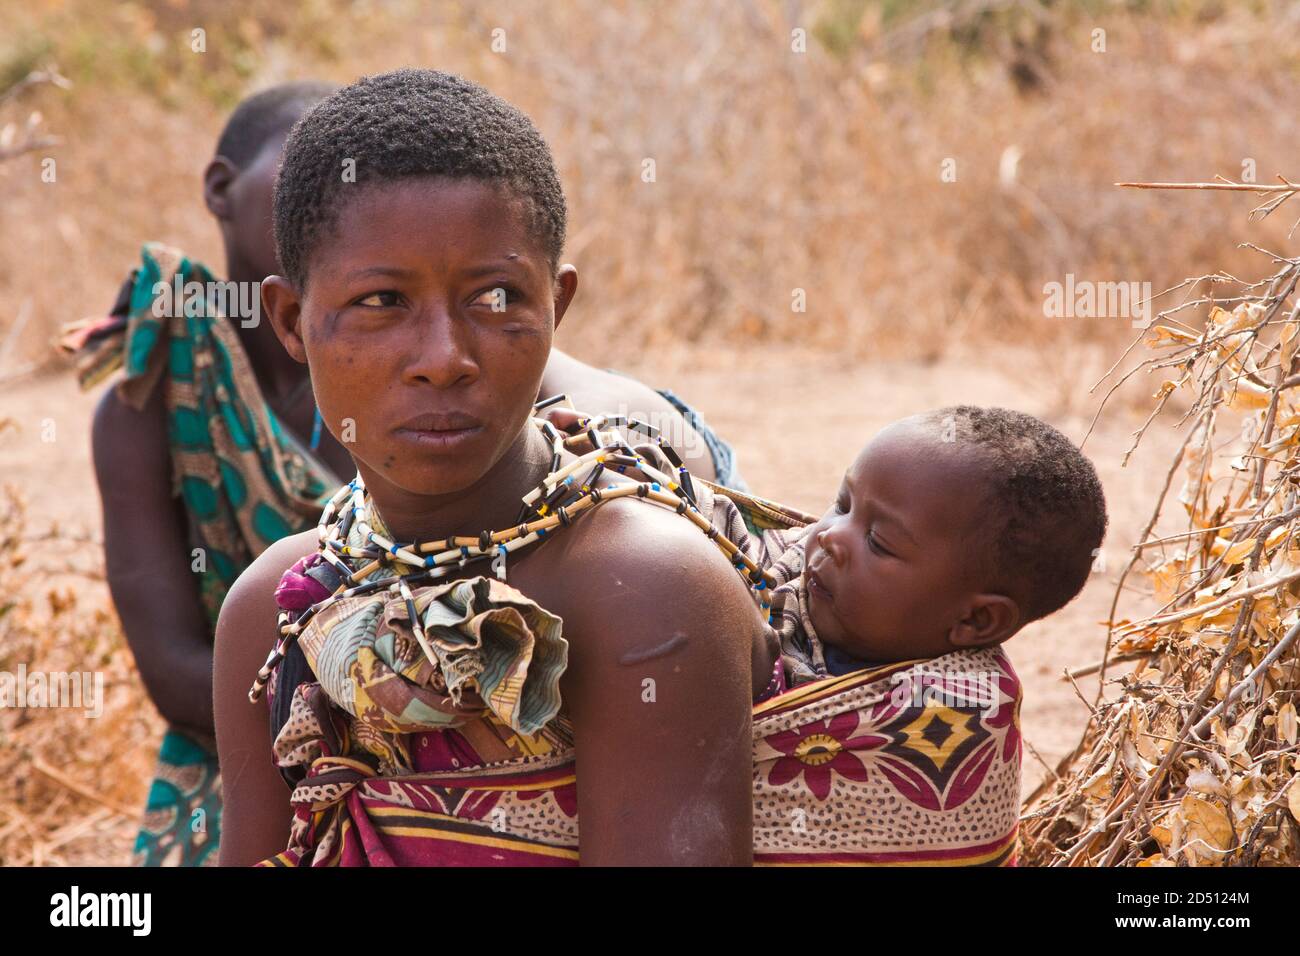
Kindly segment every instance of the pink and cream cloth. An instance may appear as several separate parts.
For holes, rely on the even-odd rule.
[[[274,760],[294,786],[291,801],[295,816],[289,846],[263,866],[458,865],[576,865],[580,855],[573,735],[557,688],[568,657],[562,622],[504,582],[484,577],[418,589],[417,611],[434,645],[433,661],[414,640],[401,598],[383,592],[312,620],[300,640],[306,679],[283,679],[290,657],[270,685],[273,709],[286,714],[274,739]],[[758,865],[1014,865],[1020,801],[1020,683],[1002,649],[992,647],[808,680],[755,705],[753,716],[754,859]],[[332,591],[329,566],[314,554],[288,571],[276,596],[284,609],[299,611]],[[741,518],[753,533],[798,526],[797,512],[745,495],[736,495]]]

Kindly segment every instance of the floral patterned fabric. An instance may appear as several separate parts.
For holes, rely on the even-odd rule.
[[[759,865],[1013,865],[1020,791],[1019,681],[1001,649],[982,649],[813,680],[756,705],[753,716],[754,858]],[[572,728],[559,712],[534,732],[479,697],[472,702],[478,714],[438,715],[427,728],[397,733],[366,715],[324,674],[293,687],[278,684],[278,673],[270,696],[290,702],[273,748],[277,764],[297,781],[291,800],[295,815],[289,847],[262,866],[467,865],[577,865],[579,836]],[[501,583],[474,578],[457,584],[480,596],[472,613],[456,612],[452,626],[470,634],[474,614],[492,616],[497,605],[520,614],[513,624],[532,630],[534,640],[559,639],[562,623]],[[287,574],[277,595],[282,608],[299,611],[330,592],[318,562],[306,558]],[[770,526],[779,509],[761,514],[754,528]],[[384,628],[401,623],[401,614],[383,611]],[[431,673],[421,673],[417,686],[439,687]]]
[[[754,717],[754,855],[759,865],[1014,865],[1020,789],[1019,682],[1001,650],[982,650],[810,682],[756,707]],[[331,704],[317,683],[296,687],[290,718],[276,741],[277,760],[308,770],[290,798],[296,813],[290,846],[263,865],[576,865],[579,834],[571,728],[562,719],[540,736],[520,735],[488,716],[455,729],[403,735],[406,768],[379,773],[379,763],[357,741],[357,720]]]

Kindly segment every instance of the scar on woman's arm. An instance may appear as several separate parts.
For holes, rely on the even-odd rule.
[[[619,657],[618,664],[623,665],[632,665],[665,656],[685,643],[686,637],[685,633],[678,632],[663,643],[647,648],[630,651]]]

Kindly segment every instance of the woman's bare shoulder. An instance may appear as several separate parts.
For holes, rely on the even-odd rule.
[[[222,771],[224,804],[220,853],[222,865],[249,865],[272,855],[285,847],[289,831],[289,807],[284,784],[268,754],[270,722],[265,702],[254,706],[248,698],[249,689],[277,638],[275,590],[282,574],[300,558],[316,550],[317,536],[314,530],[283,538],[260,555],[238,578],[224,600],[217,628],[213,683],[215,728]]]
[[[686,518],[662,507],[632,498],[604,503],[585,515],[555,541],[563,577],[574,585],[567,588],[565,620],[586,625],[575,629],[619,634],[623,652],[635,653],[637,643],[661,643],[666,630],[685,635],[723,632],[748,649],[751,635],[763,627],[762,618],[744,580],[718,546]]]
[[[247,641],[255,641],[264,654],[269,648],[268,635],[274,638],[276,607],[274,593],[282,575],[299,559],[314,552],[319,541],[317,532],[313,529],[283,538],[268,548],[241,573],[223,601],[217,634],[218,654],[222,654],[222,645],[241,645]]]

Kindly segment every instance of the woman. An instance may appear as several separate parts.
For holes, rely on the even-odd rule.
[[[98,483],[104,506],[106,568],[114,601],[149,695],[168,722],[134,855],[140,865],[215,863],[221,818],[220,787],[212,721],[212,644],[218,612],[230,584],[266,546],[283,536],[313,527],[327,498],[355,468],[345,448],[321,427],[305,367],[288,357],[269,324],[247,315],[225,315],[220,301],[206,298],[189,316],[173,301],[176,282],[207,284],[216,278],[203,265],[166,246],[150,242],[108,316],[70,325],[63,346],[77,357],[81,386],[89,389],[120,368],[125,373],[99,404],[92,436]],[[285,138],[295,121],[337,87],[302,81],[271,87],[245,99],[228,119],[204,174],[204,199],[222,234],[227,276],[243,290],[242,304],[258,304],[258,283],[278,269],[271,230],[273,186]],[[554,349],[540,387],[547,395],[566,392],[585,407],[622,408],[665,425],[697,474],[743,488],[730,447],[672,393],[597,369]]]
[[[263,283],[264,307],[288,354],[307,365],[324,424],[352,453],[375,524],[401,543],[470,536],[515,525],[522,499],[553,468],[551,445],[530,420],[557,327],[577,291],[577,271],[560,263],[565,227],[564,199],[548,148],[526,117],[474,83],[431,71],[404,70],[361,80],[324,101],[298,125],[287,143],[276,193],[276,241],[283,273]],[[509,582],[533,607],[561,620],[568,658],[559,679],[560,708],[551,721],[576,753],[583,864],[745,864],[751,861],[751,648],[767,638],[764,622],[724,555],[691,525],[665,510],[622,499],[593,509],[563,532],[510,558]],[[318,545],[311,532],[288,537],[265,551],[237,581],[223,606],[216,638],[215,711],[225,799],[222,864],[253,864],[283,850],[291,818],[283,780],[267,756],[267,711],[248,702],[247,685],[277,638],[275,589],[285,571]]]

